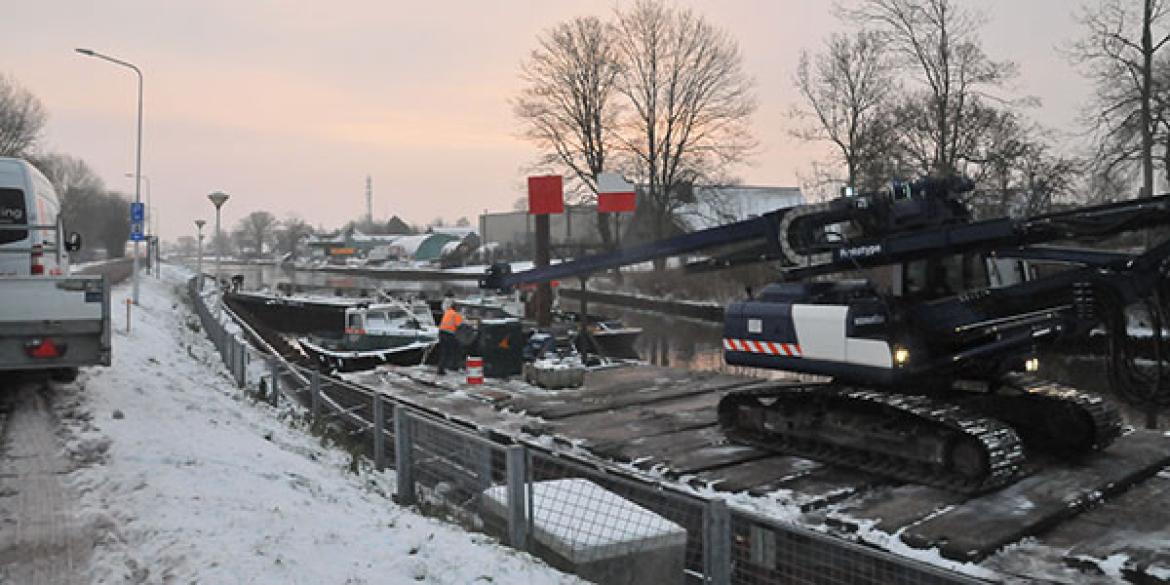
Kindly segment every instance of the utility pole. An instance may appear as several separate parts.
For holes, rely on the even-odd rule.
[[[367,222],[369,226],[373,226],[372,196],[372,177],[367,174],[365,192],[366,198]]]

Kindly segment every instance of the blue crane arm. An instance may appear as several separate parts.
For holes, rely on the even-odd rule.
[[[632,246],[606,253],[591,255],[557,264],[514,273],[506,271],[507,265],[496,265],[480,282],[481,288],[508,288],[522,284],[543,282],[587,275],[614,268],[698,251],[721,246],[757,240],[775,243],[779,217],[789,210],[781,209],[742,221],[693,232],[666,239]]]
[[[913,225],[898,225],[898,206],[904,203],[870,198],[844,198],[824,203],[781,209],[742,221],[516,273],[511,273],[508,265],[494,265],[480,281],[482,288],[509,288],[517,285],[584,276],[613,268],[735,244],[751,244],[723,258],[715,258],[696,268],[723,268],[740,263],[765,260],[781,260],[783,277],[790,280],[967,252],[991,252],[1061,240],[1096,239],[1138,229],[1170,224],[1170,194],[1087,207],[1024,218],[1000,218],[971,222],[948,209],[911,202],[922,221]],[[1091,264],[1109,263],[1122,257],[1103,254],[1030,250],[1029,254]],[[821,238],[829,225],[845,222],[859,227],[853,237],[840,236],[835,242]],[[1145,253],[1143,262],[1161,261]]]

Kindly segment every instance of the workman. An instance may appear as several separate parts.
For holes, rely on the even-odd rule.
[[[457,370],[460,366],[459,362],[460,347],[456,337],[456,331],[463,322],[463,317],[452,302],[444,312],[440,323],[438,373],[443,376],[447,369]]]

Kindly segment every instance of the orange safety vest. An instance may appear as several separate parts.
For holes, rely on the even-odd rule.
[[[448,308],[441,319],[440,330],[455,333],[459,326],[463,323],[463,318],[461,314],[453,308]]]

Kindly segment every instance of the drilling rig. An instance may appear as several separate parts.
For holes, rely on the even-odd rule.
[[[1020,474],[1028,454],[1041,452],[1072,459],[1106,447],[1123,432],[1119,411],[1111,401],[1086,390],[1035,378],[1039,351],[1101,332],[1108,338],[1106,362],[1111,385],[1122,398],[1161,407],[1170,401],[1162,386],[1160,351],[1151,374],[1127,344],[1127,307],[1143,304],[1152,322],[1155,348],[1161,348],[1170,240],[1136,253],[1051,245],[1056,242],[1093,245],[1118,234],[1170,224],[1170,196],[1122,201],[1027,217],[974,220],[965,199],[975,186],[967,178],[953,177],[891,183],[886,189],[773,211],[748,220],[513,274],[505,264],[490,267],[480,286],[504,289],[520,284],[591,275],[611,268],[666,257],[716,251],[686,269],[705,272],[760,261],[775,263],[780,281],[726,308],[722,344],[727,364],[819,375],[828,381],[802,383],[784,382],[726,394],[718,404],[718,421],[729,440],[965,493],[981,493],[1009,484]],[[1037,263],[1062,267],[1040,273],[1033,269]]]

